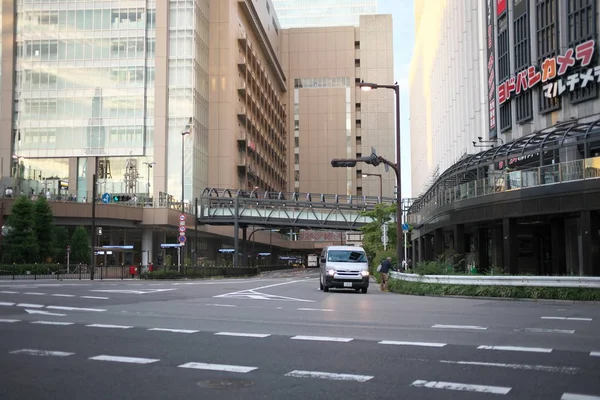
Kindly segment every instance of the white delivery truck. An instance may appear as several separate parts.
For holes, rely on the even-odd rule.
[[[311,267],[316,268],[318,267],[318,255],[316,254],[309,254],[308,256],[307,263],[307,267]]]

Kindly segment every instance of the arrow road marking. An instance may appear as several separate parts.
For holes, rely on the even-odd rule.
[[[48,311],[35,310],[25,309],[26,312],[30,314],[39,314],[43,315],[60,316],[66,316],[66,314],[55,313],[47,312]]]

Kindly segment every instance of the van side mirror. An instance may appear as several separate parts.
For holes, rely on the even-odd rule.
[[[326,260],[323,256],[320,260],[321,263],[326,263]]]

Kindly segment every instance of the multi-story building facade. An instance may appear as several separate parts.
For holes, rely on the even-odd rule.
[[[323,27],[344,26],[359,26],[359,17],[362,15],[377,13],[377,0],[272,0],[278,16],[283,28]]]
[[[417,6],[417,44],[411,72],[411,124],[413,192],[420,195],[409,212],[409,219],[414,224],[413,243],[414,258],[424,260],[450,253],[460,254],[466,262],[484,269],[499,265],[511,273],[600,275],[600,203],[600,117],[598,50],[598,0],[481,0],[473,4],[422,0]]]
[[[288,121],[289,138],[288,177],[290,191],[378,196],[380,188],[378,177],[364,174],[381,174],[383,197],[393,197],[395,177],[392,171],[385,173],[383,166],[375,167],[359,162],[355,168],[332,168],[330,163],[333,158],[357,158],[370,155],[373,146],[381,156],[389,160],[395,160],[394,143],[395,134],[394,93],[388,90],[379,90],[367,93],[361,91],[356,85],[362,81],[383,84],[393,83],[393,60],[392,19],[390,15],[362,15],[357,27],[304,28],[284,30],[283,39],[283,62],[290,88],[287,93],[286,99],[290,113]]]

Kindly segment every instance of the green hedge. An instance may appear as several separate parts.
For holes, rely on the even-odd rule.
[[[59,272],[63,273],[66,268],[66,265],[50,264],[2,264],[0,267],[0,275],[27,275],[28,273],[32,275],[48,275],[55,274]],[[70,267],[73,268],[74,264]]]
[[[390,292],[413,295],[468,296],[496,297],[501,298],[549,299],[562,300],[589,301],[600,301],[600,289],[582,288],[566,288],[544,287],[516,286],[495,286],[465,285],[412,282],[396,279],[390,279],[389,286]]]

